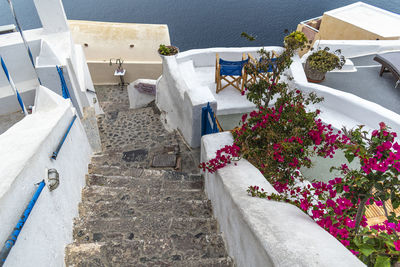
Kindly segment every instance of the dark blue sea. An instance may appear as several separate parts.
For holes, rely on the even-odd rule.
[[[326,11],[356,2],[351,0],[221,0],[63,0],[63,2],[68,19],[136,23],[153,23],[168,24],[172,43],[182,51],[194,48],[201,48],[221,46],[247,46],[270,45],[281,45],[285,29],[294,30],[299,22],[304,20],[322,15]],[[33,0],[13,0],[17,15],[24,30],[40,27],[40,22],[33,4]],[[400,0],[364,0],[364,2],[400,14]],[[13,20],[6,0],[0,0],[0,25],[11,24]],[[239,35],[242,31],[256,36],[256,41],[250,43]]]

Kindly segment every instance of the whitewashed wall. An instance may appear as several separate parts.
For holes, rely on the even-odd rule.
[[[199,147],[201,138],[201,109],[209,102],[214,111],[217,111],[218,104],[209,87],[201,84],[194,83],[196,73],[193,71],[186,71],[182,72],[181,66],[188,61],[192,61],[193,68],[200,67],[215,67],[216,53],[227,60],[236,60],[242,57],[242,53],[252,53],[254,57],[261,47],[248,47],[244,48],[220,48],[198,49],[186,51],[174,56],[163,57],[163,75],[157,80],[157,88],[156,103],[165,116],[168,126],[173,129],[179,129],[190,146],[195,147]],[[266,50],[273,50],[280,52],[282,47],[265,47]],[[241,111],[236,110],[237,113]]]
[[[246,191],[249,185],[256,185],[262,187],[267,193],[276,193],[275,189],[271,186],[257,169],[247,161],[243,159],[237,162],[237,166],[231,164],[219,170],[215,174],[205,173],[205,190],[212,203],[214,215],[217,219],[230,256],[233,257],[238,267],[295,266],[313,267],[328,266],[334,267],[339,266],[347,267],[364,266],[358,259],[337,240],[318,225],[308,216],[295,206],[285,203],[256,198],[249,196]],[[201,161],[207,161],[215,157],[215,152],[226,145],[232,144],[233,138],[229,132],[207,135],[202,138]]]
[[[16,43],[10,40],[0,37],[0,54],[3,58],[10,74],[26,106],[33,105],[35,95],[34,91],[39,84],[35,73],[23,43]],[[9,113],[19,111],[20,107],[12,89],[2,68],[0,66],[0,115]],[[37,56],[40,50],[40,40],[35,40],[28,43],[34,56]]]
[[[41,87],[36,93],[35,108],[35,113],[26,117],[0,136],[0,172],[2,176],[0,180],[0,242],[2,246],[18,221],[21,215],[36,189],[34,185],[45,178],[45,169],[55,168],[60,174],[60,186],[52,192],[44,188],[18,239],[16,244],[12,249],[4,266],[63,266],[65,245],[72,242],[73,218],[78,215],[78,204],[81,198],[81,190],[85,183],[85,176],[91,153],[91,149],[84,130],[79,118],[77,118],[62,148],[56,161],[50,159],[69,125],[75,112],[69,101],[64,99],[47,88]]]
[[[363,56],[373,54],[390,51],[396,51],[400,50],[400,40],[321,40],[314,43],[314,48],[317,49],[318,47],[322,48],[329,47],[331,52],[339,49],[341,50],[341,54],[347,58]]]
[[[75,45],[70,33],[68,27],[62,4],[60,0],[35,0],[35,4],[44,28],[24,31],[24,34],[32,51],[33,56],[38,73],[43,85],[61,95],[61,88],[60,79],[56,70],[56,66],[61,66],[64,70],[64,75],[74,106],[77,110],[78,114],[82,119],[83,114],[84,107],[94,107],[97,115],[103,113],[98,103],[97,97],[94,93],[88,91],[94,91],[94,87],[81,45]],[[33,105],[35,90],[39,84],[26,50],[23,44],[19,33],[11,33],[9,34],[0,35],[0,54],[5,60],[10,73],[15,81],[17,88],[21,93],[26,106]],[[20,109],[6,78],[2,70],[0,70],[0,115],[17,111]]]

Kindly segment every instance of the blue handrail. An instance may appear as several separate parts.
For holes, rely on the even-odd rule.
[[[59,75],[62,89],[62,96],[66,99],[70,98],[70,96],[68,88],[66,84],[65,79],[64,77],[62,68],[61,68],[57,66],[56,67],[57,71]]]
[[[59,152],[69,133],[77,117],[75,114],[70,124],[65,133],[56,150],[56,152],[55,150],[50,158],[56,160]]]
[[[28,113],[23,102],[21,97],[16,87],[10,74],[4,61],[2,57],[0,56],[1,65],[3,70],[10,85],[15,94],[23,112],[24,112],[25,115],[28,115]]]
[[[202,111],[201,132],[201,136],[208,134],[214,133],[218,133],[219,132],[218,123],[216,119],[215,115],[209,103],[208,102],[206,107],[202,107]]]
[[[45,185],[45,181],[43,179],[39,184],[39,185],[34,195],[28,205],[11,234],[6,241],[4,246],[0,252],[0,267],[4,264],[8,255],[12,248],[15,244],[20,233],[32,210],[43,189]]]
[[[32,53],[28,44],[26,40],[22,29],[17,18],[13,5],[11,1],[12,0],[7,0],[9,4],[10,9],[14,18],[17,28],[20,34],[29,57],[32,65],[36,74],[39,84],[42,84],[38,74],[36,68],[32,54]]]

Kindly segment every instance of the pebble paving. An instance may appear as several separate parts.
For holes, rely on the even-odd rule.
[[[87,178],[87,184],[82,193],[82,201],[79,207],[79,217],[75,221],[73,234],[74,242],[66,247],[65,266],[224,266],[234,266],[233,260],[227,255],[223,240],[219,232],[217,222],[212,216],[212,208],[203,191],[203,178],[198,171],[199,150],[189,149],[177,131],[167,132],[160,120],[160,113],[153,103],[141,109],[130,109],[126,87],[112,86],[97,86],[96,90],[99,101],[105,113],[97,118],[101,140],[102,152],[93,155]]]

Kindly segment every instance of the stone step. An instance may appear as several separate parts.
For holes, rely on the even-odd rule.
[[[111,165],[99,165],[89,164],[89,174],[101,175],[106,176],[125,176],[139,178],[153,178],[151,179],[160,178],[167,180],[176,181],[202,181],[203,179],[200,173],[189,173],[171,170],[164,170],[155,168],[151,169],[136,167],[131,167]]]
[[[114,187],[137,188],[152,187],[156,188],[167,189],[179,189],[183,190],[188,189],[195,189],[202,190],[204,182],[202,176],[191,176],[190,180],[188,176],[187,179],[183,180],[184,177],[177,177],[177,180],[172,179],[163,174],[159,175],[149,175],[143,172],[137,172],[137,177],[129,176],[106,176],[98,174],[92,174],[86,175],[86,182],[87,186],[101,186]]]
[[[196,249],[196,242],[181,250],[176,247],[170,240],[154,239],[155,240],[125,241],[121,243],[111,242],[100,242],[75,245],[74,243],[66,247],[66,266],[118,266],[122,267],[129,266],[134,266],[138,267],[145,266],[158,266],[207,267],[224,267],[233,266],[233,261],[227,257],[222,244],[211,244],[201,249]],[[195,248],[191,250],[190,246]]]
[[[116,201],[108,202],[110,201],[94,202],[85,201],[79,204],[79,213],[81,217],[92,217],[96,216],[99,218],[103,218],[118,217],[123,218],[135,216],[143,216],[147,214],[162,214],[179,217],[199,217],[210,218],[212,215],[211,203],[207,200],[178,200],[176,201],[141,202],[133,201]]]
[[[190,189],[166,188],[157,187],[159,188],[145,187],[133,188],[98,186],[90,186],[92,187],[87,187],[82,190],[82,202],[96,202],[96,203],[108,201],[109,202],[117,202],[126,203],[128,202],[145,203],[149,202],[156,203],[164,201],[168,201],[197,200],[207,200],[202,190],[198,189]]]
[[[196,236],[213,233],[218,233],[218,225],[215,219],[200,217],[178,217],[168,214],[148,214],[150,215],[125,217],[102,218],[94,217],[83,217],[75,220],[75,225],[73,233],[74,239],[78,242],[99,241],[117,239],[135,239],[162,238],[170,238],[174,236],[181,236],[187,234]]]

